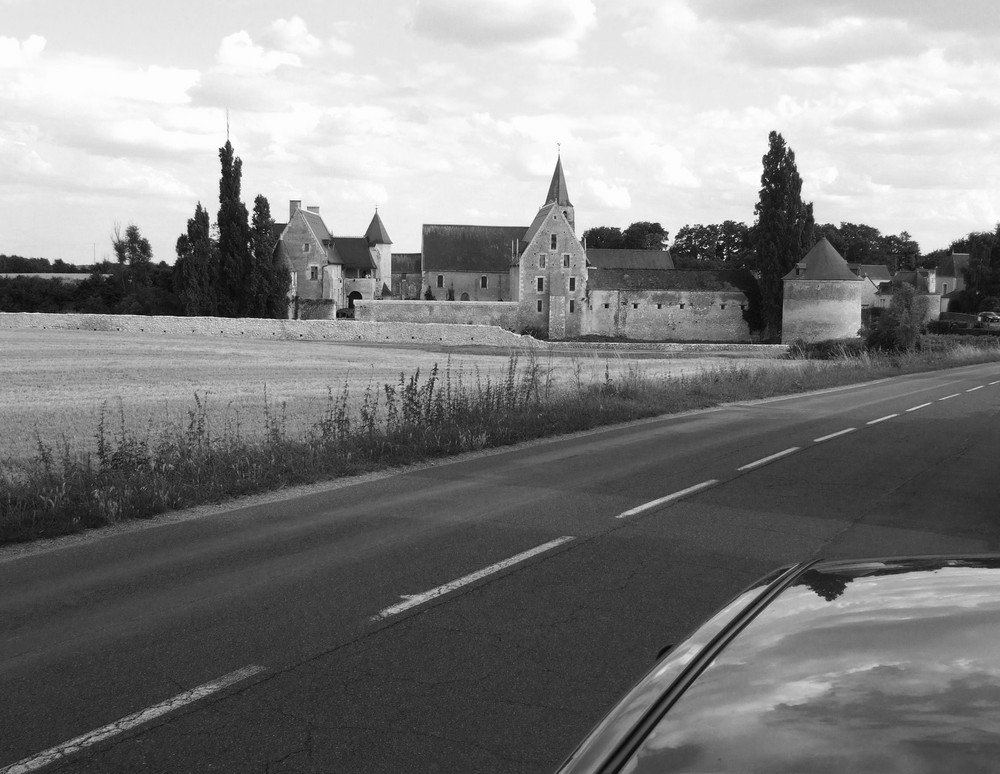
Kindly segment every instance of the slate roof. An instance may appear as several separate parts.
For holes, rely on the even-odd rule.
[[[370,244],[393,244],[379,216],[377,210],[365,234]]]
[[[942,276],[959,278],[963,277],[964,270],[968,269],[970,258],[970,254],[966,253],[952,253],[941,260],[937,270],[937,276]]]
[[[331,237],[331,235],[322,218],[318,213],[314,213],[304,209],[299,209],[298,212],[302,214],[318,239],[326,245]]]
[[[586,255],[588,264],[593,267],[601,269],[645,270],[671,270],[675,268],[669,251],[626,249],[600,249],[594,248],[587,250]]]
[[[886,265],[882,264],[871,264],[849,263],[849,268],[859,276],[866,278],[877,284],[883,281],[889,281],[892,277]]]
[[[783,279],[794,280],[838,280],[863,281],[861,277],[854,274],[849,268],[847,263],[826,238],[821,238],[805,256],[802,262],[806,267],[798,274],[796,269],[792,269]]]
[[[748,270],[738,269],[717,270],[689,269],[654,270],[644,269],[628,270],[595,268],[589,271],[588,288],[594,290],[664,290],[687,291],[740,292],[748,295],[756,289],[756,280]]]
[[[364,237],[332,237],[332,241],[334,257],[331,257],[331,263],[342,263],[345,267],[361,269],[376,269],[377,267],[370,253],[368,239]]]
[[[539,210],[531,224],[525,231],[521,237],[522,241],[526,247],[535,237],[540,229],[542,224],[551,212],[557,211],[558,204],[553,203],[544,206]]]
[[[421,272],[421,253],[394,253],[391,257],[391,272],[394,274],[416,274]]]
[[[524,226],[488,226],[424,224],[422,234],[423,271],[507,272],[526,245],[523,238],[526,230]]]
[[[556,165],[544,205],[557,204],[560,206],[572,206],[568,196],[568,192],[561,162],[561,156],[557,158]]]

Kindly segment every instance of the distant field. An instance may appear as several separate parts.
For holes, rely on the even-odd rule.
[[[348,382],[352,399],[359,402],[366,386],[397,383],[401,374],[428,373],[436,362],[444,370],[450,354],[413,348],[316,342],[216,339],[59,330],[0,330],[0,460],[23,460],[34,455],[37,437],[50,444],[65,437],[73,451],[92,450],[102,404],[107,406],[109,431],[119,426],[122,411],[127,425],[137,431],[172,421],[182,423],[197,393],[208,401],[219,432],[225,422],[239,423],[242,433],[257,433],[263,426],[265,385],[273,413],[284,403],[289,429],[310,426],[320,417],[330,388],[337,395]],[[557,386],[603,379],[606,366],[613,375],[638,367],[649,375],[687,372],[747,361],[762,362],[755,358],[652,357],[646,354],[625,357],[600,355],[543,355],[536,361]],[[478,374],[496,379],[506,371],[511,353],[486,349],[475,352],[464,350],[450,355],[452,375],[461,370],[465,383],[475,382]],[[519,353],[522,367],[531,356]]]

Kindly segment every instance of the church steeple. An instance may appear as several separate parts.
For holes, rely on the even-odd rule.
[[[551,204],[556,204],[566,207],[573,207],[569,199],[567,187],[561,163],[561,154],[557,157],[557,161],[544,206]]]

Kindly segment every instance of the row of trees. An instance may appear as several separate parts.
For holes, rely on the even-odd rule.
[[[287,318],[290,273],[275,249],[277,239],[268,201],[262,194],[255,198],[252,220],[241,198],[242,163],[228,140],[219,151],[221,166],[219,208],[215,238],[207,210],[198,201],[193,217],[188,220],[186,232],[179,237],[176,245],[177,259],[174,270],[174,288],[185,314],[195,316]]]

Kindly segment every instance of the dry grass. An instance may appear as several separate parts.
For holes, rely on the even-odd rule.
[[[139,434],[171,422],[182,425],[197,393],[209,403],[213,423],[238,425],[242,433],[252,436],[264,433],[264,390],[272,407],[283,407],[289,432],[307,429],[325,409],[329,390],[339,394],[346,383],[359,400],[367,385],[395,384],[402,374],[428,373],[435,363],[465,374],[472,383],[477,375],[498,379],[506,370],[511,352],[491,350],[450,354],[442,350],[316,342],[214,339],[59,330],[0,330],[0,461],[19,462],[36,456],[39,441],[61,447],[64,438],[72,451],[94,451],[99,417],[104,406],[111,426],[118,428],[120,415],[131,432]],[[778,361],[752,358],[654,357],[640,354],[622,357],[606,353],[599,356],[542,355],[538,364],[554,389],[604,381],[607,368],[613,378],[627,373],[641,362],[645,376],[689,374],[722,365],[729,367],[750,363],[775,365]]]

